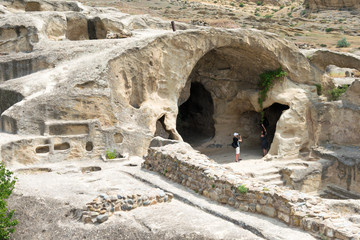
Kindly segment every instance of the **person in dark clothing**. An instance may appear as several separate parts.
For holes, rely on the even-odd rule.
[[[242,137],[238,133],[234,133],[233,142],[233,144],[236,148],[235,155],[236,153],[235,158],[235,162],[237,162],[241,160],[242,160],[240,156],[240,144],[242,141]]]
[[[261,141],[261,146],[263,151],[263,155],[264,157],[267,153],[268,149],[267,132],[266,129],[263,124],[261,124],[263,131],[262,129],[260,137]]]

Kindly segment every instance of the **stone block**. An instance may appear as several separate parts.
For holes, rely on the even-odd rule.
[[[276,211],[274,207],[264,206],[262,208],[262,213],[264,213],[266,215],[270,217],[275,217],[276,215]]]
[[[103,214],[100,214],[100,215],[96,217],[96,221],[99,223],[102,223],[108,220],[109,217],[107,213]]]
[[[290,223],[290,216],[284,213],[279,211],[278,214],[278,218],[282,220],[287,223]]]
[[[334,237],[334,230],[331,228],[326,228],[325,233],[327,237],[332,238]]]

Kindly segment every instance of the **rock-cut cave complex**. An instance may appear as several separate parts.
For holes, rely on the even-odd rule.
[[[231,148],[232,133],[240,132],[244,140],[242,149],[259,147],[259,126],[261,109],[258,102],[259,90],[258,82],[260,74],[280,68],[288,74],[272,86],[263,105],[269,124],[268,129],[271,146],[268,154],[263,160],[276,162],[292,159],[301,159],[309,167],[301,172],[282,170],[283,176],[289,188],[307,192],[331,188],[337,198],[360,199],[360,78],[353,77],[346,92],[337,100],[332,101],[326,94],[327,90],[336,86],[336,82],[329,74],[329,66],[346,69],[346,75],[355,76],[360,70],[360,56],[321,49],[301,52],[294,44],[273,34],[253,29],[223,29],[194,26],[176,22],[176,31],[172,31],[170,22],[147,16],[128,15],[111,8],[93,8],[74,2],[2,0],[0,7],[0,157],[7,166],[14,168],[43,163],[106,158],[106,150],[115,150],[120,157],[145,156],[154,137],[164,142],[180,143],[185,142],[198,149],[218,151]],[[323,90],[323,94],[319,94],[319,86]]]

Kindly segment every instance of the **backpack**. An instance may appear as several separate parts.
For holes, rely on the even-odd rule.
[[[233,148],[237,148],[238,147],[236,142],[232,142],[232,144],[231,144]]]

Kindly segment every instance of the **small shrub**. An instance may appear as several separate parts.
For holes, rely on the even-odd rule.
[[[290,12],[286,14],[290,17],[292,17],[292,13]]]
[[[258,1],[255,3],[259,6],[263,5],[264,3],[262,1]]]
[[[269,188],[265,187],[264,186],[263,191],[270,191]]]
[[[263,122],[264,118],[263,102],[265,101],[267,96],[267,92],[268,92],[275,81],[276,80],[281,80],[283,76],[287,76],[287,73],[280,68],[279,69],[272,71],[268,71],[263,73],[259,75],[259,81],[258,85],[260,90],[259,89],[259,93],[258,102],[261,110],[260,115],[261,113],[261,123]]]
[[[111,151],[110,150],[106,150],[106,154],[108,158],[108,159],[112,159],[116,158],[117,155],[115,150]]]
[[[18,223],[18,221],[13,219],[12,221],[12,219],[15,212],[16,211],[12,210],[7,209],[7,205],[6,198],[7,200],[10,196],[15,186],[16,180],[17,179],[12,177],[12,172],[6,169],[3,162],[1,162],[0,165],[0,239],[8,239],[10,238],[10,234],[15,232],[15,227]]]
[[[280,10],[284,8],[286,6],[282,5],[280,6]]]
[[[215,188],[215,184],[212,184],[212,188]]]
[[[331,28],[327,28],[324,30],[328,33],[333,31],[335,29]]]
[[[238,189],[240,193],[245,194],[247,193],[248,189],[243,183],[242,185],[238,186],[238,188],[236,189]]]
[[[293,35],[298,36],[302,36],[302,34],[300,33],[296,33]]]
[[[331,100],[338,100],[341,95],[346,92],[346,91],[348,87],[348,85],[344,84],[344,85],[337,87],[331,90],[330,89]]]
[[[256,11],[254,15],[259,17],[260,15],[261,14],[257,12]]]
[[[341,48],[345,47],[349,47],[350,45],[349,41],[348,43],[346,39],[347,38],[342,38],[342,39],[338,41],[336,47]]]
[[[327,47],[327,45],[325,44],[320,44],[321,47]]]
[[[240,3],[239,6],[240,7],[244,7],[244,3]]]
[[[266,14],[264,17],[264,18],[269,19],[273,17],[274,16],[270,14]]]
[[[320,96],[322,93],[322,88],[321,84],[315,84],[317,90],[317,94]]]
[[[230,3],[231,6],[235,6],[235,4],[234,3]]]

